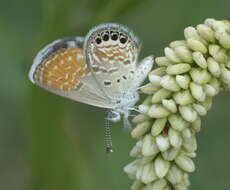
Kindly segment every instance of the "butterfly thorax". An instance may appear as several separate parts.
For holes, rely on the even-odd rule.
[[[114,105],[116,106],[112,109],[111,108],[111,113],[108,119],[114,122],[120,121],[122,116],[127,119],[129,117],[130,111],[131,110],[135,107],[134,106],[139,99],[139,95],[136,91],[130,90],[125,91],[127,92],[122,93],[120,97],[119,97],[114,100],[115,101]]]

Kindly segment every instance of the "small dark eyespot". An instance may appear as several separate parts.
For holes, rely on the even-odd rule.
[[[134,71],[130,71],[130,73],[134,74]]]
[[[108,33],[104,33],[102,36],[102,38],[104,41],[108,41],[109,39],[109,34]]]
[[[128,78],[124,75],[121,77],[126,80]]]
[[[120,81],[120,79],[117,79],[117,83],[121,82]]]
[[[123,45],[124,44],[127,42],[127,38],[123,36],[120,37],[120,41]]]
[[[108,86],[112,84],[111,83],[110,81],[104,81],[104,85]]]
[[[100,44],[102,41],[100,37],[98,35],[95,40],[97,44]]]
[[[118,39],[118,34],[116,33],[112,33],[111,35],[111,39],[115,41]]]

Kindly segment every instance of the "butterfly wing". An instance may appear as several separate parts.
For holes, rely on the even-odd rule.
[[[117,24],[110,23],[100,25],[92,29],[88,34],[85,39],[84,48],[85,56],[90,69],[94,75],[96,80],[101,88],[110,99],[115,99],[120,97],[123,92],[133,88],[135,81],[134,79],[136,78],[135,74],[137,67],[137,61],[140,49],[140,45],[138,40],[130,30],[124,26]]]
[[[54,41],[54,42],[48,45],[40,51],[36,57],[32,66],[29,73],[29,77],[32,82],[45,89],[58,95],[66,97],[76,101],[92,105],[99,107],[110,108],[111,106],[108,100],[100,90],[87,64],[83,55],[83,44],[84,40],[81,36],[76,38],[66,38]]]

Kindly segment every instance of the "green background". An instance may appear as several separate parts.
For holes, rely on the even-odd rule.
[[[27,75],[34,56],[44,45],[56,39],[68,36],[85,35],[90,28],[97,24],[105,22],[117,22],[129,26],[140,38],[142,42],[141,58],[150,54],[157,56],[163,55],[163,49],[171,40],[183,39],[183,29],[187,26],[202,23],[205,18],[230,19],[230,0],[114,0],[42,0],[0,0],[0,145],[0,190],[101,190],[108,189],[112,190],[129,189],[131,182],[123,172],[123,166],[133,159],[127,155],[135,141],[126,133],[122,129],[122,123],[114,124],[112,128],[114,148],[115,153],[108,155],[104,152],[104,127],[105,110],[74,102],[52,94],[32,85],[29,81]],[[195,160],[197,169],[191,176],[192,184],[191,189],[196,190],[223,190],[230,189],[230,139],[230,92],[223,92],[215,98],[213,108],[203,120],[203,127],[198,136],[198,156]]]

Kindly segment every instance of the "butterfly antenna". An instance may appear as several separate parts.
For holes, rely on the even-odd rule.
[[[111,130],[111,126],[110,122],[108,118],[106,118],[105,121],[105,141],[106,149],[106,153],[111,153],[113,152],[112,141]]]

